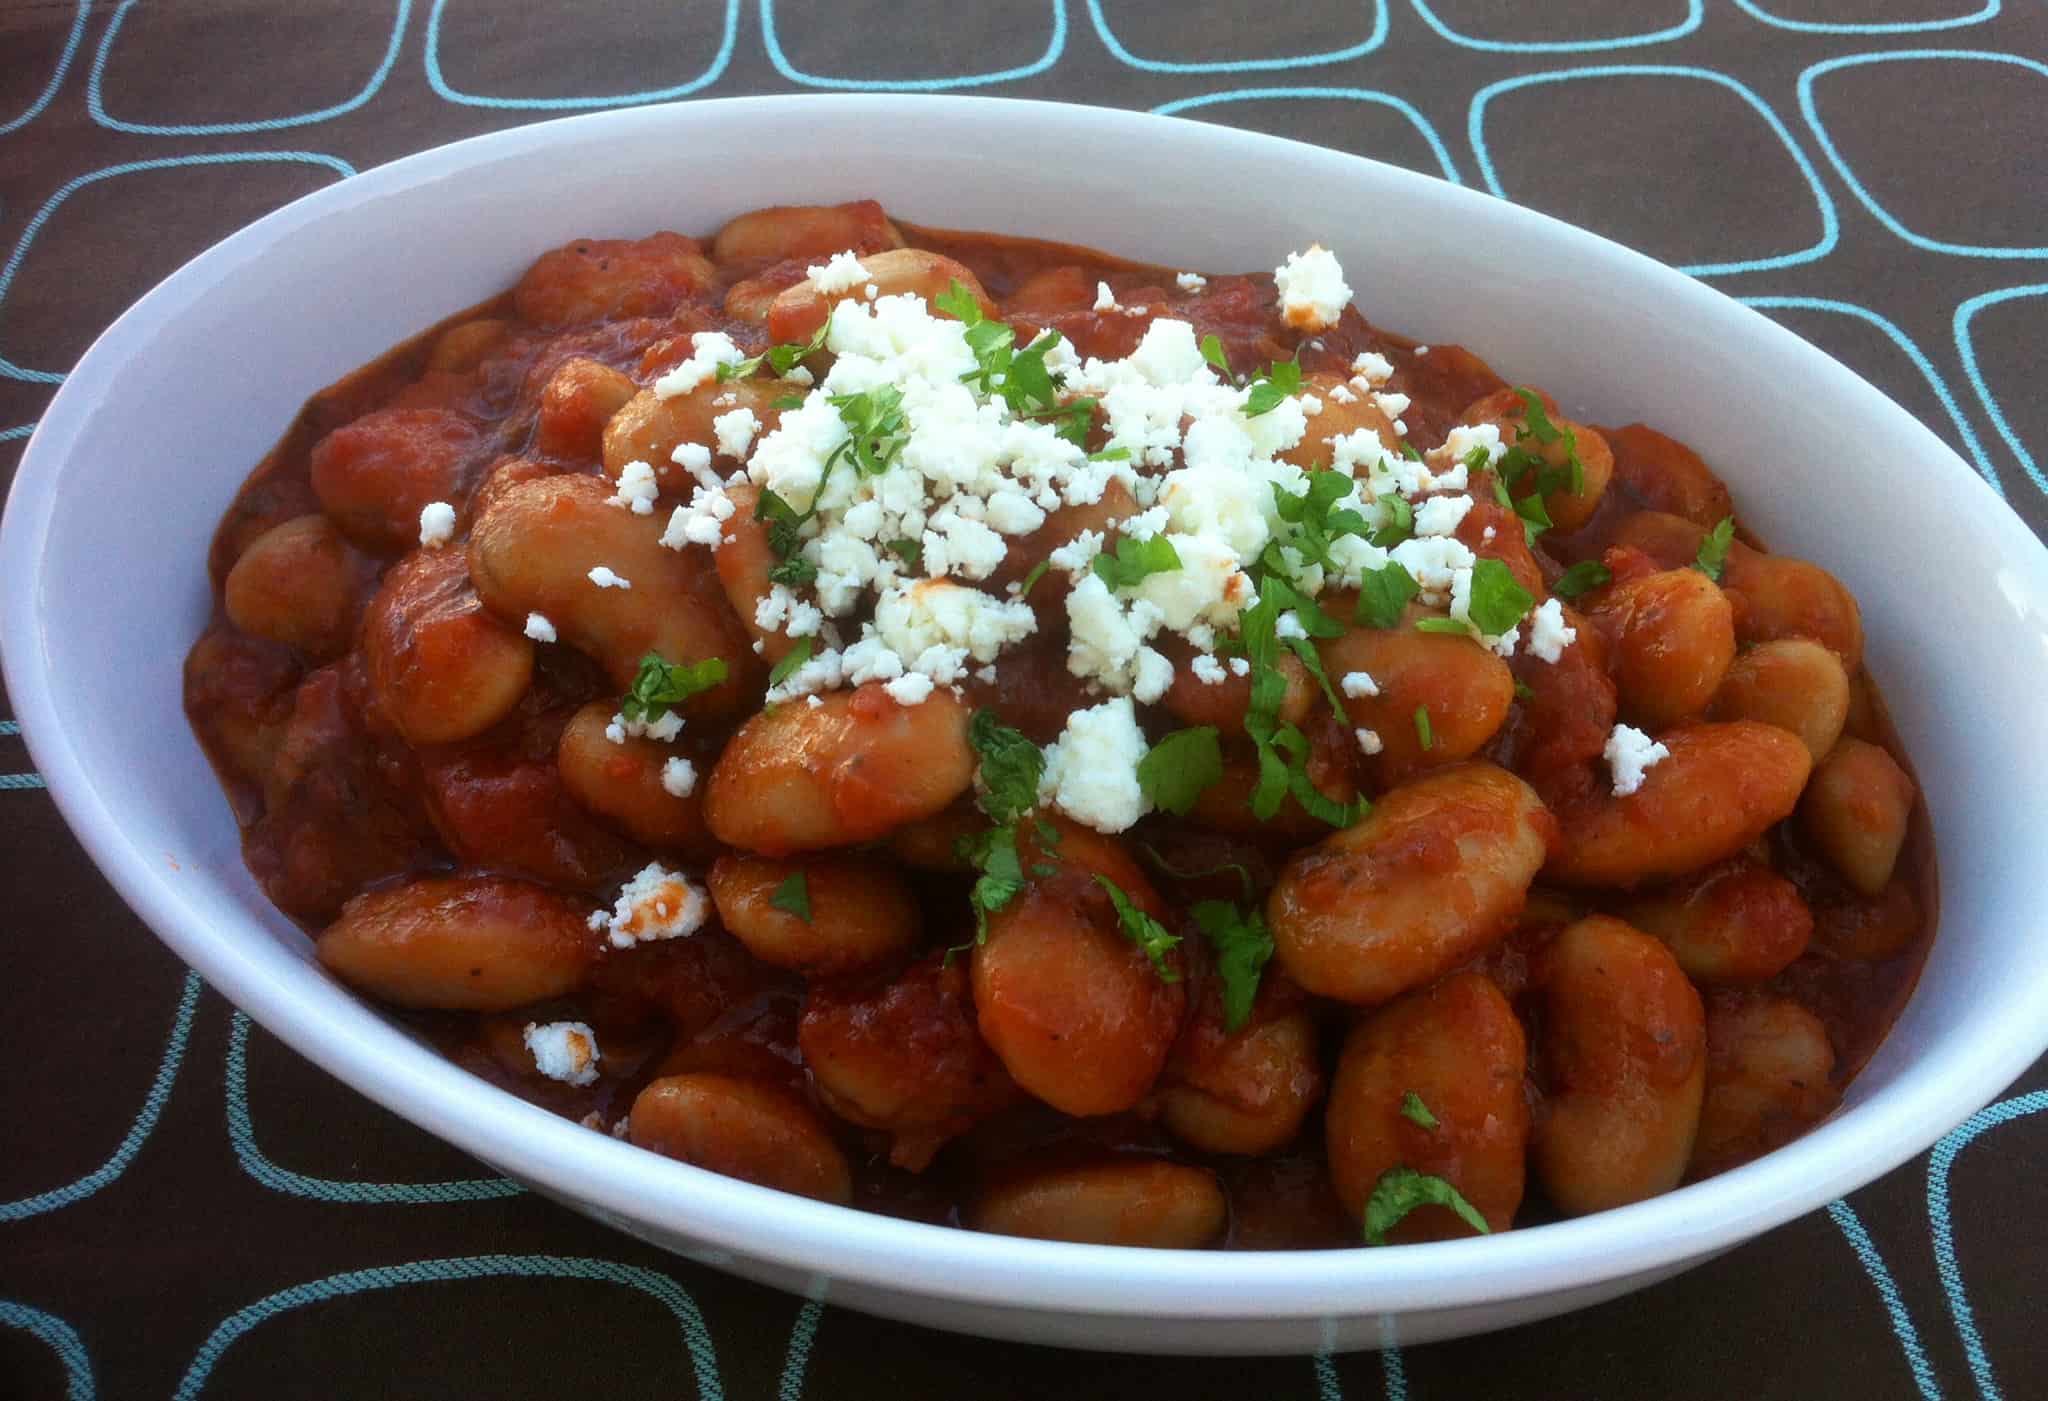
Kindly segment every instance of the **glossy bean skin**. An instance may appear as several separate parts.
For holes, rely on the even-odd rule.
[[[756,714],[729,741],[710,775],[705,814],[713,834],[723,843],[768,856],[858,844],[943,811],[969,789],[976,761],[966,737],[971,711],[949,691],[940,688],[918,706],[900,706],[876,683],[822,697],[817,707],[799,701]]]
[[[1735,513],[1729,489],[1695,452],[1676,440],[1639,422],[1602,430],[1613,454],[1615,476],[1652,510],[1680,517],[1701,528],[1710,528]]]
[[[1584,805],[1560,812],[1564,840],[1545,868],[1546,878],[1563,884],[1631,888],[1644,881],[1682,876],[1732,856],[1795,809],[1812,765],[1803,744],[1791,733],[1753,720],[1687,725],[1657,737],[1671,753],[1647,771],[1640,789],[1626,797],[1601,794]]]
[[[1707,713],[1713,719],[1762,721],[1790,731],[1801,739],[1816,764],[1826,757],[1842,734],[1849,710],[1851,684],[1839,657],[1821,644],[1798,637],[1761,642],[1742,651],[1733,661]]]
[[[574,991],[584,980],[596,956],[596,937],[586,926],[587,904],[525,882],[494,877],[421,878],[348,900],[337,919],[318,937],[317,954],[323,967],[350,986],[397,1006],[437,1010],[503,1011]]]
[[[534,643],[482,609],[462,552],[449,548],[416,552],[392,568],[365,612],[361,638],[365,669],[380,710],[411,744],[442,744],[468,739],[492,727],[509,714],[532,681]]]
[[[631,377],[589,357],[572,357],[556,369],[542,392],[535,429],[534,450],[555,458],[580,462],[594,461],[600,456],[606,423],[639,392]]]
[[[1291,857],[1265,908],[1280,963],[1296,982],[1312,993],[1363,1005],[1378,1004],[1432,980],[1473,956],[1510,930],[1556,828],[1534,791],[1513,774],[1486,763],[1472,763],[1432,774],[1384,794],[1364,820]]]
[[[1825,1117],[1840,1100],[1831,1082],[1836,1057],[1821,1019],[1789,998],[1758,994],[1714,997],[1707,1004],[1705,1030],[1707,1053],[1704,1098],[1689,1174],[1694,1179],[1733,1167],[1785,1143]]]
[[[1528,409],[1524,400],[1511,388],[1488,395],[1467,408],[1462,418],[1466,424],[1493,423],[1500,426],[1502,441],[1541,457],[1548,472],[1568,469],[1572,452],[1576,452],[1581,467],[1579,488],[1573,491],[1569,482],[1543,494],[1545,510],[1559,533],[1577,531],[1597,510],[1615,472],[1615,456],[1602,430],[1561,417],[1549,395],[1542,396],[1548,418],[1555,427],[1571,436],[1569,444],[1563,438],[1545,445],[1527,432]],[[1528,492],[1529,483],[1516,483],[1517,494]]]
[[[1081,1117],[1121,1112],[1137,1104],[1157,1079],[1181,1026],[1186,1001],[1182,981],[1165,982],[1142,951],[1124,935],[1109,895],[1095,878],[1099,874],[1114,882],[1132,903],[1157,920],[1168,912],[1146,877],[1115,840],[1063,823],[1057,848],[1047,852],[1033,833],[1025,832],[1018,845],[1027,879],[1021,891],[988,918],[986,939],[972,951],[970,969],[975,1009],[981,1034],[1021,1088],[1060,1111]],[[1051,874],[1037,874],[1040,864],[1052,864]]]
[[[910,1171],[921,1171],[937,1148],[987,1113],[1017,1097],[1015,1087],[977,1030],[966,960],[933,952],[891,978],[811,982],[806,995],[797,1040],[821,1101],[843,1120],[892,1134],[891,1160]]]
[[[1610,668],[1616,682],[1621,717],[1653,734],[1705,709],[1720,687],[1736,652],[1732,608],[1720,588],[1701,571],[1688,567],[1617,582],[1587,598],[1585,611],[1611,642]]]
[[[446,329],[437,339],[429,355],[426,367],[429,372],[462,373],[474,369],[511,334],[512,323],[498,318],[480,318],[459,323]]]
[[[1700,876],[1627,902],[1619,913],[1629,924],[1665,943],[1688,976],[1699,982],[1760,982],[1772,978],[1804,953],[1813,935],[1814,917],[1792,883],[1764,866],[1741,860],[1712,869]]]
[[[985,1188],[966,1213],[966,1225],[978,1231],[1048,1240],[1160,1248],[1195,1248],[1209,1244],[1221,1233],[1227,1215],[1222,1188],[1206,1169],[1159,1159],[1128,1156],[1071,1166],[1057,1166],[1009,1174],[1003,1182]]]
[[[1265,976],[1249,1017],[1235,1032],[1227,1029],[1219,980],[1211,976],[1165,1066],[1158,1094],[1162,1122],[1177,1139],[1203,1152],[1256,1157],[1272,1152],[1293,1140],[1323,1088],[1315,1021],[1300,997],[1280,976]]]
[[[645,855],[607,826],[591,818],[569,792],[556,764],[500,747],[474,746],[435,751],[421,763],[421,785],[435,829],[449,852],[465,865],[490,869],[595,894],[643,864]]]
[[[1506,661],[1468,637],[1418,632],[1413,623],[1429,610],[1411,609],[1394,629],[1351,627],[1342,635],[1317,644],[1325,673],[1339,690],[1350,725],[1375,731],[1383,748],[1365,761],[1366,770],[1379,784],[1392,785],[1418,773],[1473,757],[1498,732],[1515,700],[1514,678]],[[1344,676],[1364,671],[1377,686],[1377,696],[1349,696],[1340,688]],[[1430,747],[1424,750],[1415,712],[1426,708],[1430,723]]]
[[[721,478],[729,472],[735,461],[718,451],[714,419],[745,408],[758,420],[755,442],[779,425],[782,413],[771,405],[802,390],[787,381],[756,378],[723,382],[708,380],[685,394],[663,399],[650,387],[631,396],[603,426],[601,452],[606,478],[616,482],[627,462],[645,462],[653,469],[664,498],[687,500],[699,482],[673,459],[676,449],[685,444],[698,444],[711,451],[714,462],[724,462]],[[665,521],[667,512],[656,513]]]
[[[1867,896],[1879,896],[1891,881],[1918,791],[1910,776],[1878,745],[1851,738],[1842,740],[1814,770],[1813,778],[1799,804],[1800,829],[1854,889]]]
[[[845,300],[870,301],[865,288],[873,286],[876,296],[914,295],[931,304],[937,315],[936,299],[947,293],[954,282],[959,282],[978,302],[985,317],[996,319],[999,312],[973,272],[955,259],[920,249],[898,248],[863,255],[860,260],[868,275],[867,282],[827,295],[807,278],[790,286],[777,295],[768,309],[767,328],[771,341],[778,344],[807,343],[824,324],[833,306]]]
[[[778,662],[798,645],[798,640],[781,631],[761,627],[756,620],[758,607],[775,586],[770,574],[780,562],[770,545],[767,524],[755,516],[760,491],[750,484],[726,488],[727,497],[733,504],[734,512],[723,524],[720,545],[711,558],[720,583],[739,623],[761,649],[759,654],[770,663]]]
[[[719,856],[708,873],[707,886],[724,925],[761,962],[813,976],[835,975],[881,964],[909,952],[923,930],[916,896],[902,875],[887,865],[862,856],[814,856],[792,859],[728,852]],[[778,892],[799,873],[809,909],[808,918],[773,904]]]
[[[835,206],[774,206],[745,213],[728,222],[712,240],[712,255],[722,265],[749,268],[789,259],[814,258],[821,262],[836,252],[900,247],[903,239],[875,201],[863,200]]]
[[[1537,1061],[1545,1088],[1532,1135],[1532,1169],[1553,1203],[1576,1216],[1639,1201],[1676,1187],[1690,1161],[1699,1120],[1706,1065],[1704,1014],[1699,995],[1664,944],[1618,920],[1597,915],[1572,924],[1547,945],[1534,963],[1531,993],[1538,1009]]]
[[[1850,592],[1827,571],[1807,561],[1749,550],[1738,543],[1732,548],[1721,581],[1733,607],[1738,641],[1749,644],[1788,638],[1810,638],[1835,652],[1850,675],[1860,667],[1863,653],[1863,631],[1859,607]]]
[[[1333,440],[1363,430],[1377,434],[1388,451],[1399,451],[1401,436],[1388,415],[1375,403],[1376,395],[1358,390],[1343,376],[1331,373],[1305,374],[1300,390],[1322,401],[1322,411],[1310,417],[1301,441],[1279,454],[1280,459],[1305,471],[1332,466],[1334,459]],[[1348,404],[1331,392],[1340,386],[1351,399]]]
[[[1882,961],[1904,954],[1925,931],[1919,902],[1907,881],[1896,874],[1881,894],[1874,897],[1856,895],[1846,900],[1826,902],[1815,908],[1815,944],[1834,956],[1868,962]]]
[[[627,736],[622,744],[613,744],[605,734],[617,710],[613,701],[594,701],[580,708],[563,730],[556,748],[556,766],[565,789],[583,807],[606,824],[653,848],[698,851],[710,844],[705,820],[701,758],[695,760],[700,775],[696,787],[684,797],[672,793],[662,784],[666,762],[680,753],[674,746],[643,737]]]
[[[688,298],[713,286],[717,273],[695,240],[668,231],[637,240],[582,239],[542,254],[514,287],[513,303],[521,319],[541,327],[558,328],[580,323],[640,316],[665,316]]]
[[[708,562],[695,552],[677,552],[658,543],[664,521],[606,504],[610,492],[603,479],[565,474],[522,483],[499,496],[475,525],[468,547],[469,568],[478,594],[492,614],[518,630],[532,611],[550,619],[562,640],[598,661],[622,691],[630,686],[643,656],[652,651],[675,665],[716,656],[727,661],[728,680],[688,699],[681,708],[688,715],[729,714],[752,697],[761,671],[744,634],[721,594]],[[630,581],[631,588],[600,588],[588,576],[599,565]]]
[[[1523,1196],[1530,1115],[1525,1094],[1526,1039],[1523,1028],[1500,990],[1481,973],[1465,972],[1399,998],[1360,1021],[1348,1036],[1332,1083],[1326,1117],[1326,1148],[1332,1181],[1347,1212],[1360,1222],[1375,1185],[1387,1171],[1400,1166],[1447,1179],[1479,1211],[1493,1231],[1509,1229]],[[1475,1234],[1450,1208],[1426,1206],[1415,1211],[1389,1233],[1391,1243],[1444,1239]],[[1427,1129],[1401,1113],[1407,1095],[1415,1094],[1439,1124]]]
[[[205,751],[225,780],[239,819],[245,822],[254,817],[253,790],[261,786],[271,769],[291,716],[302,669],[295,657],[283,646],[220,627],[202,636],[186,659],[183,677],[183,699]]]
[[[851,1175],[845,1156],[817,1115],[792,1094],[772,1084],[713,1072],[692,1072],[658,1078],[639,1093],[630,1114],[629,1138],[635,1145],[704,1169],[779,1190],[844,1206],[852,1199]]]
[[[237,560],[224,582],[224,607],[231,621],[244,632],[295,648],[315,662],[329,660],[348,649],[357,618],[358,598],[373,569],[372,562],[356,551],[324,515],[309,515],[286,520],[257,537]]]
[[[1251,678],[1228,670],[1222,682],[1206,683],[1196,676],[1188,664],[1195,655],[1194,648],[1162,636],[1159,648],[1175,666],[1174,678],[1159,703],[1186,727],[1214,726],[1224,735],[1242,734],[1251,699]],[[1286,688],[1277,714],[1280,722],[1298,725],[1307,718],[1319,695],[1315,682],[1297,656],[1283,650],[1274,668],[1286,679]]]
[[[461,503],[476,469],[481,437],[473,420],[448,410],[431,408],[386,408],[369,413],[331,432],[313,448],[310,459],[310,481],[324,513],[354,544],[374,554],[397,555],[418,545],[421,511],[433,502]]]

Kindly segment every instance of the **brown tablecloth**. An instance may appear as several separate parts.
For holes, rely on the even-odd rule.
[[[0,1],[0,480],[65,370],[112,315],[191,254],[276,205],[370,165],[483,130],[626,101],[847,88],[960,90],[1175,110],[1355,150],[1486,188],[1619,237],[1765,308],[1896,396],[1975,464],[2037,529],[2048,523],[2048,393],[2048,2],[2032,0],[1375,0],[1264,6],[1233,0],[1016,0],[1000,5],[871,0],[655,0],[515,5],[476,0],[183,0],[166,4]],[[243,1018],[159,946],[86,861],[35,778],[10,722],[0,737],[0,1395],[32,1397],[698,1394],[707,1397],[1332,1397],[1671,1398],[2048,1396],[2048,1336],[2038,1292],[2048,1254],[2048,1118],[2042,1066],[1934,1152],[1875,1185],[1665,1285],[1575,1316],[1479,1340],[1331,1360],[1177,1360],[1081,1355],[953,1337],[813,1306],[667,1257],[518,1190],[315,1071]],[[1913,490],[1902,468],[1871,463],[1872,489]]]

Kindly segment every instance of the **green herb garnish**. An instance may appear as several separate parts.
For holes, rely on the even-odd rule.
[[[718,658],[707,658],[691,664],[673,665],[665,662],[657,653],[649,652],[641,660],[631,686],[620,702],[620,715],[628,722],[651,723],[690,698],[725,681],[729,672],[725,660]]]
[[[1162,533],[1141,540],[1129,535],[1119,536],[1114,553],[1106,551],[1097,554],[1093,562],[1093,571],[1111,591],[1134,587],[1151,575],[1181,569],[1182,563],[1170,540]]]
[[[811,659],[813,648],[812,639],[804,636],[770,670],[769,683],[771,687],[778,686]]]
[[[771,906],[794,916],[806,923],[811,923],[812,914],[806,874],[803,870],[799,869],[792,872],[779,883],[770,898]]]
[[[1168,955],[1179,942],[1178,936],[1172,935],[1157,921],[1136,906],[1119,886],[1107,876],[1096,874],[1093,879],[1107,892],[1116,911],[1122,933],[1145,953],[1162,982],[1170,983],[1179,981],[1180,973],[1168,960]]]
[[[1695,566],[1713,580],[1719,581],[1733,541],[1734,523],[1732,517],[1725,517],[1710,530],[1699,547],[1695,560]]]
[[[1397,1165],[1381,1175],[1368,1199],[1364,1214],[1364,1238],[1369,1245],[1386,1245],[1386,1233],[1417,1208],[1432,1205],[1448,1207],[1480,1234],[1490,1234],[1490,1226],[1474,1206],[1446,1179]]]
[[[1245,912],[1227,901],[1213,900],[1194,903],[1189,912],[1216,953],[1216,970],[1222,982],[1226,1030],[1233,1033],[1242,1028],[1251,1012],[1264,967],[1274,954],[1274,941],[1261,913],[1254,907]]]
[[[1003,724],[992,709],[977,709],[970,722],[969,742],[979,756],[980,807],[998,825],[1012,824],[1036,805],[1039,781],[1044,769],[1044,756],[1040,749],[1018,730]]]
[[[1599,561],[1588,559],[1570,566],[1552,586],[1551,592],[1566,601],[1575,600],[1582,595],[1611,581],[1612,575],[1608,567]]]
[[[1426,705],[1418,705],[1414,713],[1414,724],[1419,744],[1422,750],[1429,751],[1433,749],[1434,739],[1430,716]]]
[[[1206,726],[1173,731],[1151,747],[1135,770],[1141,791],[1154,806],[1184,817],[1193,807],[1201,792],[1221,779],[1223,771],[1221,748],[1216,727]]]
[[[1362,572],[1355,620],[1366,626],[1387,630],[1397,626],[1407,603],[1419,594],[1419,585],[1404,567],[1396,561],[1390,560],[1377,570]]]
[[[1399,1111],[1402,1116],[1426,1130],[1433,1132],[1440,1128],[1440,1122],[1417,1093],[1411,1090],[1404,1093]]]

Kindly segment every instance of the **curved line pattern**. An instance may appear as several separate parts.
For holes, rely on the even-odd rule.
[[[124,1173],[156,1126],[185,1056],[202,985],[198,974],[188,971],[167,1045],[152,1083],[128,1131],[109,1159],[94,1171],[65,1186],[0,1204],[0,1223],[16,1222],[69,1206],[102,1190]]]
[[[2048,283],[2038,283],[1994,291],[1971,298],[1958,306],[1953,319],[1953,334],[1966,375],[1996,429],[2036,487],[2048,494],[2048,480],[2019,436],[2009,424],[2002,409],[1981,373],[1971,330],[1971,323],[1977,313],[1992,305],[2028,297],[2048,295]]]
[[[1833,251],[1839,241],[1839,222],[1835,206],[1815,169],[1786,126],[1765,101],[1741,81],[1714,70],[1691,66],[1645,65],[1614,65],[1576,68],[1515,76],[1489,84],[1474,96],[1468,115],[1468,136],[1488,189],[1499,198],[1511,199],[1498,179],[1484,135],[1484,113],[1489,103],[1498,95],[1525,87],[1590,78],[1643,76],[1694,78],[1712,82],[1737,94],[1768,123],[1807,181],[1822,218],[1822,235],[1815,244],[1796,252],[1758,259],[1684,266],[1678,270],[1699,277],[1786,268],[1816,261]]]
[[[804,1301],[795,1318],[788,1341],[784,1366],[777,1392],[777,1401],[801,1401],[805,1387],[807,1366],[823,1311],[824,1305],[821,1298],[812,1298]]]
[[[30,220],[4,265],[0,265],[0,307],[4,303],[22,262],[41,229],[69,197],[87,186],[118,176],[149,171],[224,164],[297,163],[319,165],[333,170],[344,179],[356,174],[354,167],[337,157],[306,151],[254,152],[244,151],[157,158],[122,163],[77,176],[58,189]],[[63,373],[20,367],[0,354],[0,379],[60,385],[66,377]]]
[[[1987,21],[2001,13],[2001,0],[1987,0],[1983,8],[1973,14],[1942,20],[1882,22],[1826,22],[1790,20],[1771,14],[1756,0],[1733,0],[1737,7],[1752,18],[1776,28],[1807,33],[1839,35],[1877,35],[1928,32],[1961,28]]]
[[[14,426],[0,431],[0,443],[26,438],[32,435],[37,424],[31,423]]]
[[[1826,1207],[1827,1214],[1846,1239],[1880,1297],[1923,1401],[1941,1401],[1940,1387],[1920,1341],[1915,1327],[1884,1259],[1854,1210],[1845,1199],[1837,1199]]]
[[[1048,70],[1058,62],[1066,47],[1069,27],[1066,0],[1051,0],[1053,31],[1045,54],[1032,63],[990,73],[926,79],[861,79],[826,77],[804,73],[790,62],[780,44],[774,16],[774,0],[760,0],[764,45],[772,65],[783,78],[804,86],[836,90],[903,92],[935,91],[991,85],[1031,77]]]
[[[220,1323],[199,1349],[174,1394],[174,1401],[190,1401],[199,1395],[222,1356],[238,1340],[264,1322],[309,1304],[410,1285],[494,1278],[574,1279],[619,1284],[648,1295],[667,1307],[679,1325],[692,1359],[700,1401],[723,1401],[722,1382],[711,1337],[692,1295],[668,1276],[645,1268],[585,1257],[495,1255],[446,1258],[348,1272],[281,1290],[242,1308]]]
[[[1966,446],[1973,464],[2001,497],[2006,495],[2004,486],[1975,431],[1968,421],[1942,375],[1917,344],[1889,319],[1860,305],[1828,299],[1798,296],[1747,296],[1739,299],[1746,305],[1765,310],[1778,308],[1843,314],[1861,320],[1883,332],[1913,363],[1930,386]]]
[[[1438,160],[1445,179],[1454,184],[1463,184],[1447,146],[1425,116],[1408,101],[1396,95],[1365,89],[1338,87],[1261,87],[1226,91],[1170,101],[1151,109],[1157,115],[1176,115],[1206,107],[1245,101],[1331,99],[1355,101],[1386,106],[1398,112],[1417,128]]]
[[[618,95],[556,98],[521,98],[497,97],[460,91],[447,82],[440,64],[440,31],[447,0],[434,0],[427,25],[423,64],[430,87],[443,100],[460,105],[501,110],[561,110],[622,107],[687,97],[715,83],[726,71],[736,50],[740,0],[726,0],[723,33],[720,45],[709,66],[695,78],[673,87]]]
[[[0,125],[0,136],[11,134],[32,122],[46,110],[62,86],[81,46],[91,6],[91,0],[78,0],[76,11],[57,64],[46,86],[22,114]]]
[[[524,1187],[504,1177],[415,1184],[346,1181],[312,1176],[287,1169],[269,1159],[256,1142],[248,1101],[247,1050],[251,1021],[239,1009],[233,1016],[225,1067],[226,1118],[231,1145],[243,1170],[258,1183],[277,1192],[332,1203],[371,1204],[440,1204],[494,1200],[522,1194]]]
[[[1841,69],[1877,63],[1926,60],[1989,62],[2019,67],[2048,79],[2048,64],[2015,55],[1981,50],[1912,49],[1847,55],[1813,64],[1801,72],[1795,85],[1801,113],[1831,164],[1866,210],[1898,238],[1923,250],[1959,256],[1989,259],[2023,259],[2048,257],[2048,246],[2020,247],[1955,243],[1922,235],[1910,230],[1870,193],[1842,156],[1820,118],[1814,95],[1814,82],[1819,76]]]
[[[0,1300],[0,1325],[26,1332],[51,1349],[63,1367],[66,1377],[66,1401],[92,1401],[97,1393],[89,1355],[77,1330],[56,1315],[16,1302]]]
[[[1411,0],[1413,7],[1428,27],[1444,40],[1460,47],[1487,52],[1512,53],[1555,53],[1613,51],[1663,43],[1686,37],[1700,28],[1704,17],[1704,0],[1687,0],[1687,16],[1675,25],[1650,33],[1589,40],[1529,41],[1488,40],[1462,34],[1440,19],[1425,0]]]
[[[317,123],[357,110],[377,96],[396,65],[413,0],[399,0],[390,38],[385,53],[366,86],[353,97],[326,108],[294,116],[238,122],[166,125],[130,122],[110,116],[103,103],[103,76],[112,48],[126,18],[139,0],[122,0],[103,36],[90,71],[87,90],[88,111],[95,124],[129,134],[176,136],[200,136],[268,132]]]
[[[1185,75],[1289,70],[1338,63],[1374,52],[1384,44],[1390,27],[1389,0],[1374,0],[1376,13],[1372,29],[1364,40],[1349,47],[1312,54],[1272,59],[1183,62],[1148,59],[1136,55],[1119,40],[1109,25],[1100,0],[1087,0],[1090,17],[1098,37],[1113,56],[1126,65],[1143,71]]]
[[[2003,1401],[2001,1393],[1970,1307],[1955,1252],[1951,1211],[1950,1176],[1954,1161],[1965,1147],[1995,1127],[2048,1109],[2048,1091],[2033,1091],[1982,1109],[1941,1140],[1931,1152],[1928,1169],[1928,1211],[1937,1270],[1981,1398],[1985,1401]]]

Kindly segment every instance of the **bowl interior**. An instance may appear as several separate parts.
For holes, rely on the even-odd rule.
[[[1951,451],[1853,374],[1755,313],[1615,245],[1486,197],[1348,156],[1222,128],[1083,108],[959,98],[741,99],[612,113],[518,129],[424,154],[313,195],[202,255],[120,320],[82,361],[26,451],[0,538],[6,676],[36,758],[69,819],[130,902],[216,985],[306,1054],[445,1137],[593,1205],[792,1263],[1052,1308],[1282,1314],[1483,1299],[1652,1267],[1738,1239],[1827,1200],[1915,1153],[2011,1080],[2048,1042],[2048,945],[2030,927],[2039,885],[2029,813],[2048,786],[2048,751],[2023,741],[2048,682],[2048,574],[2040,544]],[[309,394],[421,328],[503,289],[540,250],[576,236],[708,231],[747,207],[870,196],[918,223],[1027,233],[1202,271],[1266,268],[1315,239],[1336,249],[1370,318],[1425,340],[1464,343],[1590,422],[1649,421],[1695,446],[1730,482],[1744,516],[1777,549],[1823,562],[1864,605],[1870,658],[1925,787],[1943,867],[1942,928],[1918,994],[1835,1121],[1749,1168],[1626,1211],[1487,1241],[1380,1252],[1215,1260],[1002,1241],[841,1213],[654,1161],[511,1101],[434,1059],[317,972],[304,936],[269,906],[243,870],[234,823],[181,714],[179,660],[208,617],[204,548],[236,487]],[[1285,191],[1273,201],[1216,198],[1237,189]]]

